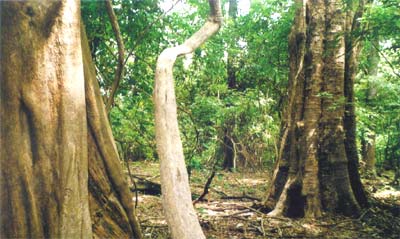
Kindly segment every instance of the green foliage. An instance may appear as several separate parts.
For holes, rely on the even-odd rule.
[[[179,59],[174,69],[181,136],[189,167],[198,169],[208,164],[212,166],[215,160],[221,160],[221,145],[224,129],[229,128],[239,150],[244,151],[257,161],[270,161],[275,158],[279,121],[277,111],[284,96],[287,74],[287,37],[293,16],[289,2],[269,0],[267,1],[253,1],[249,14],[238,16],[235,20],[229,19],[219,33],[198,49],[189,58]],[[133,0],[127,1],[112,1],[119,22],[127,53],[132,52],[125,65],[125,75],[116,96],[115,105],[111,112],[110,117],[115,139],[128,150],[127,157],[133,160],[148,159],[156,159],[154,136],[153,107],[151,98],[156,58],[164,48],[181,43],[203,24],[209,11],[207,4],[191,1],[177,7],[188,11],[172,11],[164,15],[155,0],[137,1]],[[103,2],[82,2],[82,13],[96,66],[100,85],[106,98],[109,92],[116,66],[117,56],[117,48],[114,35]],[[227,54],[232,58],[238,87],[229,88],[227,82]]]
[[[185,155],[189,168],[201,169],[205,166],[213,167],[216,160],[221,161],[223,157],[222,144],[227,130],[234,144],[238,159],[248,162],[251,167],[256,164],[271,164],[276,157],[279,137],[280,114],[282,103],[287,94],[288,56],[288,35],[292,24],[295,6],[292,1],[264,0],[252,0],[248,14],[238,14],[235,19],[226,17],[224,25],[219,33],[199,48],[191,55],[178,59],[174,71],[178,106],[179,122]],[[204,23],[209,10],[207,4],[201,1],[190,0],[179,4],[166,14],[157,0],[114,0],[113,5],[118,19],[126,49],[126,59],[125,73],[115,99],[115,105],[110,114],[110,119],[115,138],[127,151],[127,157],[132,160],[156,160],[152,95],[156,60],[162,50],[181,43],[198,29]],[[400,157],[399,147],[400,107],[399,71],[400,67],[400,23],[399,2],[395,0],[381,0],[367,6],[367,11],[360,20],[364,30],[356,33],[361,38],[363,49],[360,62],[360,73],[355,87],[357,100],[358,134],[360,138],[372,133],[376,133],[378,164]],[[97,68],[98,80],[105,98],[108,96],[115,72],[117,59],[117,45],[103,2],[95,1],[82,1],[82,16],[85,23],[93,57]],[[378,50],[380,60],[377,76],[370,76],[370,68],[374,63],[369,54],[374,50]],[[228,66],[235,72],[235,86],[228,86]],[[332,96],[322,91],[318,96],[328,101]],[[344,103],[344,99],[332,104],[332,110]],[[228,1],[225,0],[223,9],[225,17]],[[374,97],[368,97],[372,88],[376,93]],[[353,2],[348,1],[346,6],[354,6]]]
[[[376,134],[376,154],[378,166],[383,166],[388,169],[400,168],[400,75],[398,69],[400,69],[400,54],[398,50],[400,46],[400,2],[391,0],[382,0],[368,6],[367,12],[361,20],[364,25],[365,30],[364,34],[363,51],[361,55],[359,80],[355,86],[357,101],[358,131],[359,138],[364,138],[371,134]]]

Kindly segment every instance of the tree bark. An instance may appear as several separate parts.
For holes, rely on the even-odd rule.
[[[282,192],[290,174],[296,174],[296,167],[290,167],[291,162],[297,162],[297,148],[294,146],[297,144],[297,140],[295,132],[296,126],[296,122],[300,122],[301,112],[298,107],[301,107],[303,103],[303,97],[295,97],[303,94],[304,84],[304,69],[303,71],[306,41],[306,29],[305,16],[306,10],[305,5],[302,5],[301,1],[297,1],[298,7],[292,28],[289,37],[289,65],[290,69],[289,74],[288,96],[285,102],[284,111],[282,115],[281,132],[281,137],[278,156],[273,176],[272,181],[267,192],[267,197],[264,203],[267,208],[274,208]],[[285,203],[278,206],[280,207],[273,213],[280,214],[284,209]]]
[[[355,34],[361,31],[361,28],[359,20],[362,16],[365,9],[365,0],[358,0],[358,6],[354,6],[356,1],[351,1],[347,11],[346,19],[345,40],[346,44],[345,63],[345,80],[344,93],[346,100],[345,109],[345,113],[343,121],[345,132],[345,141],[346,155],[348,159],[349,177],[350,175],[353,191],[358,202],[361,206],[366,207],[368,203],[358,170],[359,166],[359,160],[356,139],[356,123],[355,106],[354,85],[356,76],[358,69],[358,60],[361,49],[360,38]],[[355,8],[357,9],[355,11],[351,10]]]
[[[0,193],[0,238],[85,238],[114,237],[123,238],[134,237],[141,238],[131,201],[116,151],[110,128],[94,73],[94,67],[91,62],[89,48],[80,27],[80,8],[79,1],[48,1],[14,2],[1,2],[1,96],[0,120],[1,124]]]
[[[360,208],[353,192],[345,146],[345,133],[343,123],[345,105],[344,94],[345,66],[344,15],[340,1],[315,1],[299,0],[294,23],[289,38],[290,67],[289,80],[289,93],[283,116],[281,131],[281,140],[279,156],[272,182],[267,195],[264,205],[272,210],[269,215],[282,215],[292,217],[308,217],[313,218],[321,216],[323,211],[342,213],[346,215],[354,215],[358,213]]]
[[[90,196],[89,201],[93,232],[99,238],[126,238],[131,237],[138,238],[142,238],[140,227],[133,205],[132,198],[122,167],[109,122],[106,109],[104,105],[95,73],[95,67],[91,57],[85,31],[82,24],[82,42],[85,84],[86,109],[87,113],[88,129],[88,140],[89,170],[89,188]]]
[[[1,87],[1,202],[1,238],[92,238],[88,196],[88,179],[87,126],[85,104],[85,91],[80,38],[80,10],[78,1],[63,2],[59,1],[50,1],[46,2],[1,2],[1,50],[2,54]]]
[[[160,55],[157,61],[155,80],[154,98],[155,108],[155,121],[157,149],[160,160],[160,172],[162,187],[162,198],[163,206],[167,221],[173,238],[180,239],[190,239],[205,238],[202,231],[192,204],[191,196],[180,136],[178,127],[176,103],[173,78],[173,66],[177,57],[192,52],[220,29],[222,21],[220,5],[220,0],[210,0],[210,15],[203,27],[181,45],[171,48],[165,49]]]

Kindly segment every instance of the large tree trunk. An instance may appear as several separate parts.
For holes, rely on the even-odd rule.
[[[343,35],[345,25],[342,1],[299,1],[294,24],[289,37],[290,68],[289,83],[289,95],[283,117],[282,123],[280,152],[273,178],[265,203],[265,207],[274,208],[270,215],[282,215],[292,217],[316,217],[321,216],[323,211],[338,212],[348,215],[358,214],[360,208],[353,191],[345,148],[345,135],[343,123],[344,109],[345,44]]]
[[[126,238],[135,236],[140,239],[140,234],[125,180],[119,162],[111,132],[95,77],[86,40],[81,45],[80,10],[79,1],[34,1],[30,2],[1,2],[1,116],[1,154],[0,181],[1,189],[0,238],[74,238],[111,237]]]
[[[80,38],[80,10],[78,1],[72,1],[67,4],[60,1],[43,2],[1,2],[1,50],[2,54],[1,99],[1,234],[1,238],[92,238],[88,194],[88,179],[87,126],[85,104],[85,91]]]
[[[173,67],[177,57],[192,52],[220,29],[222,20],[219,0],[210,0],[210,15],[203,27],[181,45],[172,48],[168,48],[163,51],[158,58],[157,63],[155,78],[154,101],[155,105],[155,121],[157,149],[160,160],[160,171],[162,191],[162,201],[166,219],[172,234],[172,237],[176,239],[196,239],[205,238],[199,223],[194,209],[192,203],[187,171],[186,169],[181,141],[178,127],[176,101],[175,97],[173,75]]]
[[[94,235],[100,238],[125,238],[130,237],[141,238],[140,226],[133,207],[132,198],[125,176],[123,172],[118,153],[107,116],[107,112],[101,97],[99,86],[95,74],[95,67],[92,61],[89,48],[84,29],[82,24],[82,42],[86,97],[86,104],[88,127],[88,142],[89,168],[89,187],[90,197],[89,203]]]
[[[357,35],[361,30],[359,19],[362,17],[365,7],[365,0],[358,0],[358,6],[356,6],[355,1],[350,1],[346,16],[345,31],[345,40],[346,44],[345,59],[345,80],[344,93],[346,101],[345,106],[345,112],[343,120],[345,132],[345,144],[346,154],[348,161],[349,174],[351,181],[351,185],[358,203],[363,207],[367,206],[368,202],[366,196],[360,177],[358,169],[359,167],[359,160],[356,139],[356,123],[355,106],[354,85],[356,76],[358,69],[358,57],[361,50],[361,46],[360,39]],[[351,10],[356,8],[356,12]]]

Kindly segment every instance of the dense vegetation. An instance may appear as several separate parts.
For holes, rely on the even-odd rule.
[[[205,44],[193,54],[179,61],[175,69],[180,128],[184,146],[185,156],[189,168],[213,167],[215,160],[222,168],[224,156],[224,144],[232,148],[236,163],[240,167],[255,168],[259,165],[265,166],[272,165],[277,156],[279,137],[280,118],[283,104],[287,95],[288,55],[288,34],[293,21],[294,7],[291,1],[253,1],[248,12],[240,0],[237,17],[228,17],[228,3],[224,2],[225,23],[218,35]],[[181,42],[196,30],[202,23],[207,13],[207,6],[196,1],[171,3],[155,1],[114,1],[114,9],[118,19],[126,49],[125,73],[117,93],[110,117],[115,138],[128,160],[157,160],[155,149],[152,94],[153,90],[155,62],[162,49]],[[368,135],[375,135],[376,161],[379,170],[397,168],[400,154],[399,120],[399,70],[400,58],[398,49],[400,44],[399,33],[400,24],[397,1],[380,1],[368,5],[364,15],[360,20],[363,29],[357,33],[363,49],[356,81],[356,92],[359,152],[362,153],[363,145],[372,140]],[[97,68],[98,77],[105,99],[109,94],[116,67],[118,50],[113,32],[103,2],[83,2],[82,11],[92,52]],[[235,85],[228,85],[228,71],[234,71]]]
[[[207,5],[204,1],[126,0],[76,1],[0,1],[1,48],[0,97],[0,238],[11,238],[231,238],[398,238],[400,228],[400,2],[396,0],[334,0],[326,1],[296,0],[209,0]]]

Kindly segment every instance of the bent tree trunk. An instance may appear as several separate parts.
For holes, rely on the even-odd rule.
[[[157,63],[155,78],[154,101],[155,105],[155,122],[157,149],[160,160],[160,170],[163,207],[170,230],[173,238],[180,239],[194,239],[205,238],[199,223],[194,209],[192,203],[190,190],[179,131],[177,117],[177,111],[173,78],[173,66],[177,57],[192,52],[220,29],[222,20],[219,0],[210,0],[210,15],[203,27],[181,45],[172,48],[168,48],[163,51],[158,58]]]
[[[110,128],[94,73],[89,50],[84,33],[81,34],[79,1],[54,1],[12,2],[1,2],[1,99],[0,118],[1,124],[0,193],[0,238],[126,238],[133,237],[140,238],[140,231],[135,217],[131,200],[118,158]]]
[[[320,217],[323,211],[342,213],[348,215],[354,215],[359,212],[360,206],[354,194],[352,187],[351,170],[358,170],[349,167],[345,146],[345,133],[343,123],[345,102],[344,93],[345,45],[343,33],[345,25],[342,1],[297,1],[299,7],[296,13],[295,21],[289,37],[290,66],[289,85],[289,96],[282,121],[281,146],[278,161],[264,206],[273,209],[270,215],[282,215],[292,217]]]

